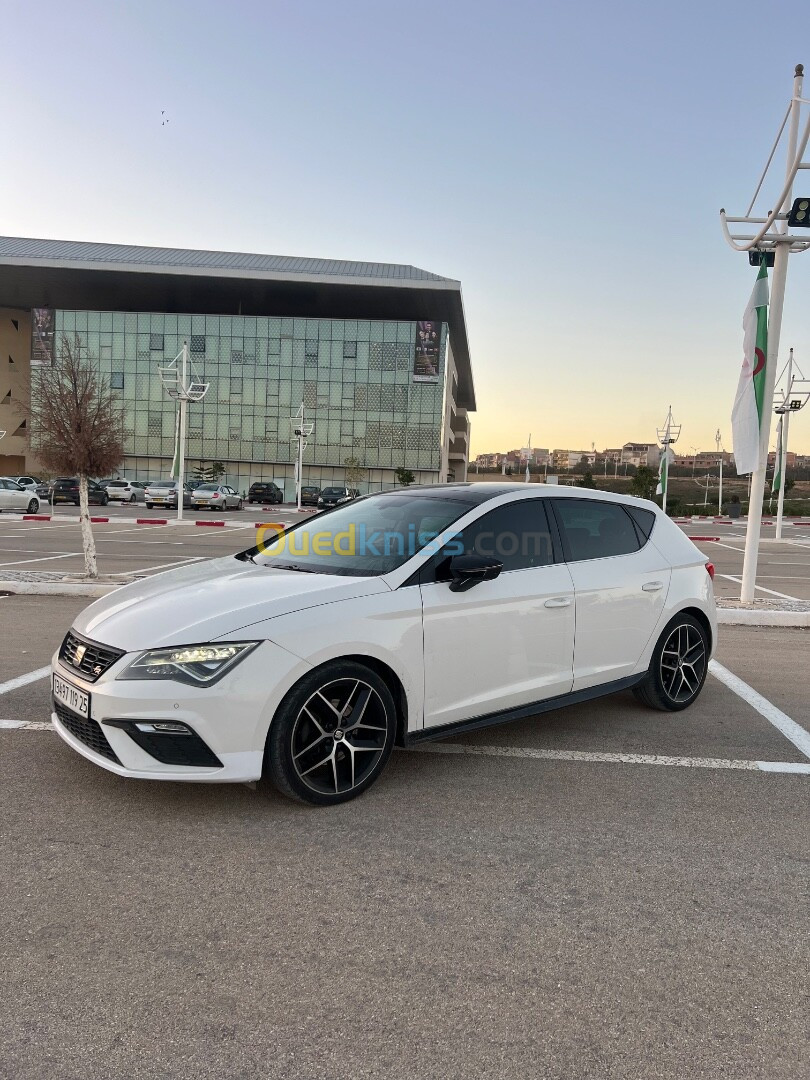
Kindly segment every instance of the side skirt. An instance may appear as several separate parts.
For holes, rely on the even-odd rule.
[[[547,699],[524,706],[492,713],[466,720],[407,733],[404,742],[405,746],[469,732],[533,716],[568,706],[592,700],[631,688],[643,681],[648,672],[644,672],[607,683]]]

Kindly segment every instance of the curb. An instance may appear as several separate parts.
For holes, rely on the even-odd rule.
[[[75,596],[96,598],[104,596],[128,583],[102,584],[59,582],[32,582],[4,581],[0,580],[0,592],[16,594],[37,595]]]
[[[136,524],[155,525],[168,525],[168,519],[152,519],[138,518],[134,520]]]
[[[30,514],[22,514],[22,520],[27,521],[51,521],[51,515]]]
[[[720,542],[720,536],[699,535],[687,537],[694,542]]]
[[[717,607],[717,619],[718,625],[729,625],[775,627],[789,627],[810,628],[810,612],[739,610]]]
[[[194,525],[202,527],[225,527],[226,523],[224,520],[195,520]]]

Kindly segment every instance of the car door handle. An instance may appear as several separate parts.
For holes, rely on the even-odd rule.
[[[562,608],[569,607],[572,602],[570,598],[562,597],[550,598],[543,603],[546,608]]]
[[[659,581],[646,582],[646,583],[642,585],[642,590],[646,592],[655,592],[660,591],[663,587],[663,582]]]

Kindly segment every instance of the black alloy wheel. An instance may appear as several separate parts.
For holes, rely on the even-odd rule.
[[[39,508],[39,504],[37,500],[31,499],[28,504],[27,513],[30,514],[36,514]]]
[[[687,613],[675,617],[664,630],[653,652],[650,667],[644,681],[633,689],[634,694],[643,704],[660,711],[681,711],[693,703],[702,690],[708,670],[710,645],[707,631],[697,619]]]
[[[352,799],[367,789],[380,775],[393,749],[396,730],[396,711],[391,693],[386,683],[374,672],[355,661],[338,661],[306,675],[286,698],[271,725],[265,753],[265,774],[281,792],[292,798],[318,805],[332,805]]]

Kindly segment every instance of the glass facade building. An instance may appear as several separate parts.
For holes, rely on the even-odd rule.
[[[306,419],[315,425],[304,454],[304,481],[322,486],[331,481],[350,458],[369,474],[372,489],[393,483],[393,470],[402,466],[418,473],[439,473],[447,327],[442,323],[437,381],[413,382],[415,322],[403,322],[56,310],[55,319],[56,348],[63,335],[80,340],[83,349],[121,397],[124,413],[126,459],[119,472],[152,480],[169,470],[174,453],[176,404],[164,392],[157,369],[173,360],[188,341],[190,359],[201,379],[211,385],[203,402],[189,405],[187,459],[190,467],[199,462],[223,461],[228,482],[245,489],[252,480],[290,476],[296,449],[292,419],[303,403]]]
[[[37,368],[57,362],[62,337],[79,340],[83,352],[106,378],[122,404],[126,456],[118,472],[132,479],[154,480],[170,472],[175,449],[176,403],[164,390],[158,370],[174,361],[187,341],[195,377],[210,385],[205,398],[187,409],[186,469],[222,462],[226,481],[244,492],[254,480],[273,480],[292,498],[297,444],[294,419],[303,405],[306,423],[315,425],[304,452],[302,482],[320,487],[345,483],[347,466],[353,473],[352,485],[369,492],[394,485],[399,467],[414,472],[416,482],[433,483],[466,478],[469,437],[468,412],[475,404],[460,283],[412,266],[0,237],[0,332],[9,355],[8,388],[0,381],[10,438],[4,440],[10,471],[36,470],[25,427],[13,404],[36,390]]]

